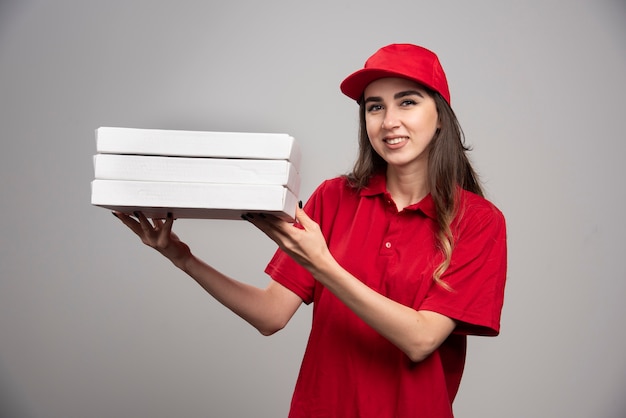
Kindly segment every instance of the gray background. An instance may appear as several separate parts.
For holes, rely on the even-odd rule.
[[[391,42],[414,42],[437,51],[449,76],[453,102],[489,196],[508,218],[510,264],[502,333],[498,338],[471,338],[468,365],[456,406],[457,417],[626,417],[625,253],[624,116],[626,89],[626,5],[619,0],[525,1],[229,1],[5,1],[0,2],[0,174],[2,178],[0,212],[0,410],[2,417],[285,417],[308,331],[311,309],[304,306],[284,331],[267,339],[211,299],[193,282],[140,242],[105,210],[89,205],[95,127],[104,126],[291,133],[303,145],[303,200],[324,179],[350,170],[356,149],[357,106],[339,93],[338,83],[379,47]],[[234,277],[262,286],[268,281],[262,271],[275,246],[245,222],[181,220],[174,227],[201,257]]]

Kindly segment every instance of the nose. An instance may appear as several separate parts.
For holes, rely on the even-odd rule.
[[[382,123],[382,129],[390,130],[395,128],[399,126],[399,121],[397,117],[397,116],[391,109],[387,109],[384,116]]]

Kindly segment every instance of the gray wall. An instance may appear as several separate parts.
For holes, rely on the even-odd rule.
[[[304,153],[302,198],[306,199],[321,180],[348,171],[355,155],[356,106],[338,92],[338,83],[378,47],[391,42],[417,42],[437,51],[448,73],[454,104],[490,198],[507,214],[509,231],[510,265],[502,334],[497,338],[470,338],[468,367],[456,405],[458,417],[625,417],[626,339],[624,332],[626,281],[624,258],[626,227],[624,100],[626,93],[626,7],[623,0],[598,0],[514,2],[492,1],[229,1],[4,1],[0,3],[0,174],[2,179],[0,205],[0,404],[2,416],[43,418],[114,417],[285,417],[307,335],[311,310],[305,306],[282,333],[266,339],[210,298],[193,282],[140,242],[105,210],[89,205],[95,127],[106,126],[291,133],[300,141]],[[262,286],[268,281],[262,271],[275,246],[245,222],[181,220],[174,227],[200,256],[232,276]]]

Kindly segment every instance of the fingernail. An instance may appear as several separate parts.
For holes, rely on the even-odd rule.
[[[303,208],[303,204],[301,200],[298,202],[298,205],[301,210]]]

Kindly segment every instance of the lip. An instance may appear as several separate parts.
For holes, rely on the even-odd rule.
[[[403,145],[409,140],[408,136],[400,135],[395,135],[391,136],[384,136],[383,141],[387,146],[392,147],[398,147]]]

